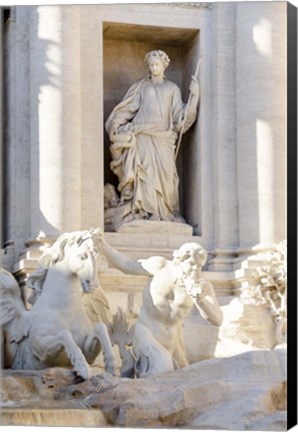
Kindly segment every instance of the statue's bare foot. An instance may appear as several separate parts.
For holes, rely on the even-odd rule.
[[[160,216],[153,214],[149,217],[149,220],[156,221],[160,221],[161,220]]]
[[[172,221],[172,222],[185,223],[185,221],[183,217],[178,213],[175,213],[173,218]]]
[[[142,209],[140,209],[138,213],[139,216],[143,219],[147,219],[149,218],[149,214],[145,211]]]
[[[122,191],[121,196],[121,200],[126,201],[131,200],[133,196],[133,193],[131,185],[127,185]]]
[[[125,223],[132,222],[135,218],[135,216],[131,213],[129,213],[126,217],[125,215],[124,221]]]

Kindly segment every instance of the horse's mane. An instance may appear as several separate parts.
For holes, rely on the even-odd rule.
[[[45,248],[41,256],[39,261],[38,268],[33,272],[29,275],[27,282],[27,286],[33,290],[32,295],[28,298],[29,303],[33,305],[42,292],[44,282],[46,278],[47,274],[49,268],[55,264],[63,260],[65,247],[68,244],[78,236],[77,232],[73,233],[66,233],[60,236],[54,243],[54,244]]]
[[[92,237],[95,242],[99,234],[98,229],[90,229],[92,230],[77,231],[69,233],[62,234],[51,246],[45,248],[41,256],[39,261],[38,268],[33,272],[30,275],[27,282],[27,286],[33,290],[31,295],[28,300],[29,303],[33,305],[42,292],[43,287],[49,268],[55,264],[63,260],[64,257],[65,247],[74,243],[86,240],[88,238]]]

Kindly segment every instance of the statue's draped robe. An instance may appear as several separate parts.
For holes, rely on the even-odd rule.
[[[158,216],[161,220],[174,221],[179,215],[179,204],[178,187],[179,181],[175,161],[175,144],[182,127],[184,132],[192,125],[196,118],[196,108],[190,106],[186,111],[186,105],[183,104],[180,91],[176,84],[166,80],[158,84],[153,84],[150,79],[143,79],[132,86],[122,100],[113,110],[106,123],[106,128],[109,134],[114,124],[118,126],[118,133],[111,147],[112,160],[111,168],[120,180],[118,188],[120,192],[130,183],[133,189],[132,208],[131,212]],[[187,111],[185,122],[184,117]]]

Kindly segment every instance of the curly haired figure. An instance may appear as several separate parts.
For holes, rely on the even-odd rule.
[[[120,253],[103,240],[102,251],[113,265],[123,272],[129,274],[148,276],[148,281],[143,293],[143,303],[135,327],[133,349],[136,360],[135,371],[138,376],[169,371],[187,366],[188,363],[185,352],[183,334],[183,320],[195,303],[202,317],[214,325],[221,326],[223,319],[223,315],[217,300],[211,283],[202,277],[202,268],[207,259],[207,251],[201,246],[195,243],[186,243],[173,253],[173,261],[160,256],[155,256],[142,260],[133,260]]]

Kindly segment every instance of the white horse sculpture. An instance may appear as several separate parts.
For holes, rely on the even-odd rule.
[[[101,322],[94,324],[88,315],[83,299],[83,291],[90,292],[97,284],[97,257],[100,250],[101,238],[99,228],[87,231],[74,232],[60,236],[55,243],[44,251],[40,259],[39,268],[28,278],[28,285],[34,290],[30,300],[33,305],[30,310],[26,310],[20,296],[19,286],[11,274],[2,269],[0,275],[0,297],[1,317],[0,322],[5,334],[6,365],[14,369],[29,369],[33,370],[56,366],[72,366],[74,371],[85,380],[91,377],[91,370],[89,364],[92,364],[102,349],[105,363],[105,370],[110,373],[115,374],[116,367],[113,352],[106,325]]]

